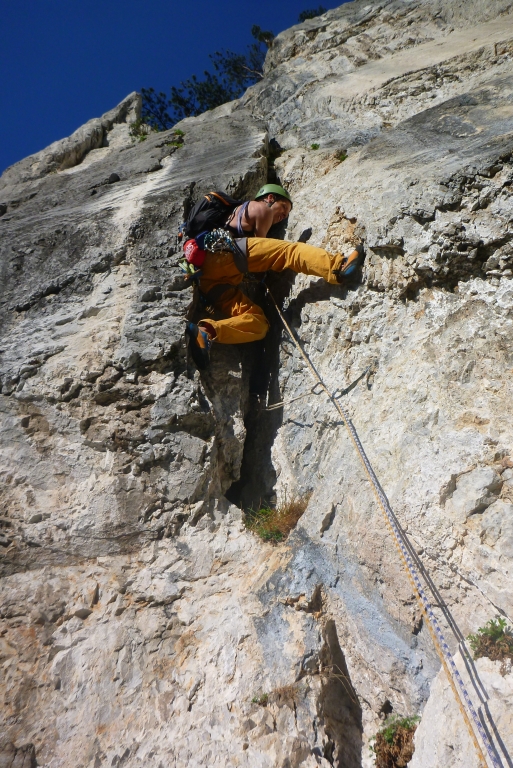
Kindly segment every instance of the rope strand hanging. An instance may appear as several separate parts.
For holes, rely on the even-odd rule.
[[[424,616],[437,653],[443,666],[478,756],[483,766],[487,768],[487,761],[476,734],[479,734],[488,756],[494,768],[503,768],[494,748],[479,718],[463,680],[456,666],[446,640],[423,587],[396,517],[367,457],[355,428],[346,410],[339,400],[340,395],[335,396],[329,390],[297,340],[269,288],[265,285],[266,290],[287,332],[309,369],[316,382],[316,386],[320,387],[341,416],[369,479],[388,528],[406,571],[415,596]]]

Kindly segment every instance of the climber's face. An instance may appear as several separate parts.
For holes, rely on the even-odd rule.
[[[273,195],[269,195],[268,200],[272,203],[271,207],[271,211],[273,214],[273,224],[276,224],[282,221],[288,217],[290,213],[292,207],[289,201],[285,200],[279,200],[275,199]]]

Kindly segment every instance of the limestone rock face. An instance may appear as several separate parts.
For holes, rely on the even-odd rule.
[[[513,201],[513,11],[507,1],[357,0],[278,35],[267,57],[265,78],[236,102],[182,123],[183,138],[168,130],[139,141],[129,132],[141,103],[136,93],[68,138],[6,170],[0,180],[1,345],[0,368],[2,511],[0,518],[2,713],[0,765],[67,767],[225,765],[291,768],[372,766],[369,742],[387,713],[424,714],[415,739],[414,768],[477,766],[477,757],[394,545],[340,416],[325,396],[317,394],[305,363],[284,331],[270,298],[248,284],[273,323],[265,342],[245,348],[214,346],[211,368],[200,376],[188,359],[183,338],[184,320],[198,309],[179,269],[178,226],[196,199],[217,187],[243,198],[277,175],[293,194],[294,206],[284,236],[292,241],[310,228],[310,243],[347,253],[362,239],[367,255],[361,279],[339,288],[305,276],[280,275],[267,282],[304,349],[331,391],[342,391],[364,374],[343,400],[398,519],[438,589],[434,608],[501,760],[512,747],[511,710],[513,675],[496,662],[463,663],[444,611],[449,609],[464,637],[500,612],[512,618],[513,498]],[[241,507],[311,493],[308,508],[287,541],[275,547],[246,530]]]
[[[433,683],[431,696],[424,711],[423,719],[415,735],[415,752],[409,766],[413,768],[433,766],[468,766],[469,768],[480,765],[475,749],[467,737],[467,731],[463,718],[444,674],[441,671]],[[490,697],[486,704],[500,733],[511,734],[513,727],[512,713],[513,709],[512,688],[507,675],[500,671],[501,663],[482,658],[477,660],[476,667],[481,681]],[[498,752],[499,760],[507,765],[507,748],[505,744]],[[460,662],[459,667],[463,672],[464,667]]]
[[[114,142],[120,144],[127,135],[129,124],[135,122],[140,115],[141,101],[140,95],[134,92],[127,97],[116,107],[99,118],[92,119],[78,129],[68,138],[55,142],[45,149],[15,164],[6,170],[2,177],[3,185],[9,185],[44,177],[49,173],[65,170],[80,164],[91,151],[106,146],[112,147]],[[101,157],[101,152],[91,156],[87,160]]]

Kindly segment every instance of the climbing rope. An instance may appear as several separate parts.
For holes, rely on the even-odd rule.
[[[409,551],[409,547],[395,515],[364,450],[356,430],[345,408],[339,401],[340,394],[331,393],[297,340],[269,288],[264,286],[286,330],[316,381],[315,388],[321,388],[341,416],[370,481],[387,525],[407,573],[411,586],[424,616],[436,650],[443,666],[479,758],[483,766],[487,768],[485,756],[477,738],[476,731],[479,735],[494,768],[503,768],[494,748],[479,718],[463,680],[455,664],[451,652],[423,587]]]

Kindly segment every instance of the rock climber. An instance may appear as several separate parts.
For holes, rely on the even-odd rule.
[[[236,237],[252,236],[257,237],[266,237],[272,225],[279,223],[288,217],[292,208],[292,201],[287,191],[278,184],[266,184],[258,192],[254,200],[245,202],[236,208],[231,215],[224,228]]]
[[[266,237],[272,226],[286,220],[292,208],[292,201],[288,193],[282,186],[275,184],[265,184],[258,192],[254,200],[242,202],[233,199],[223,192],[210,192],[198,201],[189,213],[187,220],[181,227],[179,237],[187,236],[183,246],[185,260],[180,262],[181,270],[196,283],[199,272],[196,268],[202,268],[205,258],[204,237],[217,228],[223,229],[235,238],[249,236]]]
[[[187,323],[186,334],[189,338],[189,348],[194,361],[200,370],[208,367],[211,347],[214,341],[223,344],[237,344],[261,340],[267,333],[270,326],[263,310],[243,293],[239,287],[246,272],[257,273],[269,271],[279,272],[288,269],[300,273],[321,277],[331,284],[341,284],[354,274],[363,260],[364,252],[363,246],[359,245],[347,257],[342,254],[331,254],[325,250],[304,243],[290,242],[262,237],[240,237],[231,243],[228,235],[224,233],[225,242],[221,234],[218,244],[204,261],[199,282],[199,289],[208,302],[225,317],[219,320],[203,319],[197,325],[191,322]],[[250,211],[247,225],[252,225]],[[278,209],[281,215],[287,209]]]

